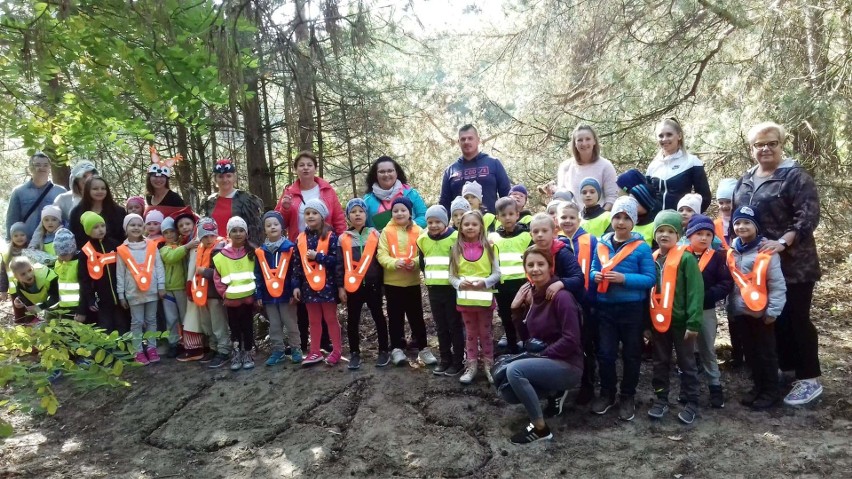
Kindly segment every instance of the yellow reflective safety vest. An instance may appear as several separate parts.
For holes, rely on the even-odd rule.
[[[640,234],[644,238],[646,243],[650,246],[653,246],[654,236],[654,223],[652,222],[646,225],[636,226],[635,225],[632,231]]]
[[[80,282],[78,278],[78,259],[67,261],[57,261],[54,270],[58,277],[58,285],[60,300],[58,304],[60,308],[75,308],[79,306],[80,298]]]
[[[458,271],[458,276],[469,281],[476,281],[483,280],[492,274],[492,266],[487,252],[483,251],[483,253],[479,259],[473,262],[465,260],[463,257],[459,258]],[[457,290],[457,304],[461,306],[472,306],[489,307],[493,304],[494,290]]]
[[[608,211],[605,212],[594,218],[586,220],[587,219],[582,220],[580,226],[587,232],[599,239],[602,237],[611,222],[611,213]]]
[[[211,258],[221,278],[222,283],[226,285],[225,299],[242,299],[250,296],[254,293],[256,288],[254,271],[255,267],[255,262],[246,255],[241,258],[236,260],[229,258],[222,253]]]
[[[49,242],[51,243],[47,243],[43,244],[43,251],[44,251],[52,256],[57,256],[55,251],[55,247],[53,242]]]
[[[495,230],[497,226],[497,222],[496,217],[493,213],[483,213],[483,222],[485,227],[485,231],[491,231]]]
[[[428,286],[445,286],[449,285],[449,275],[450,253],[452,247],[457,241],[458,235],[458,231],[454,231],[445,238],[439,240],[435,240],[429,237],[425,229],[424,232],[417,238],[417,245],[423,255],[425,267],[423,271],[424,277],[424,283]]]
[[[54,271],[41,264],[35,264],[34,269],[35,283],[38,289],[36,293],[31,293],[22,288],[18,292],[28,299],[34,306],[43,303],[48,299],[50,284],[57,276]]]
[[[511,238],[505,238],[501,236],[496,232],[489,234],[489,240],[494,244],[494,252],[497,257],[501,273],[501,283],[510,280],[525,279],[525,274],[522,256],[532,241],[531,234],[525,231]]]

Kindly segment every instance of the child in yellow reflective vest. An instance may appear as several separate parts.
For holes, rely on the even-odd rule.
[[[520,208],[517,199],[510,197],[505,197],[497,200],[495,207],[500,225],[494,232],[488,235],[489,242],[493,245],[501,270],[501,279],[496,287],[497,291],[496,296],[498,314],[504,330],[504,334],[498,342],[498,347],[507,349],[509,353],[519,353],[518,337],[512,321],[511,304],[520,289],[527,281],[523,268],[522,255],[532,242],[532,238],[529,232],[529,223],[520,223]]]
[[[9,266],[15,278],[16,288],[13,301],[17,307],[26,310],[26,316],[20,320],[15,321],[19,324],[34,324],[40,320],[39,314],[55,306],[59,302],[58,281],[57,274],[43,265],[33,265],[27,257],[20,256],[13,259]]]
[[[53,205],[46,205],[41,212],[41,222],[34,232],[29,247],[45,252],[52,256],[56,255],[54,244],[54,236],[56,232],[62,225],[61,221],[62,213],[58,207]]]
[[[464,384],[470,384],[477,377],[478,359],[482,361],[484,370],[489,382],[493,382],[490,369],[493,364],[492,316],[496,305],[493,288],[500,282],[500,266],[491,246],[486,238],[484,222],[480,213],[475,210],[462,215],[461,229],[457,242],[452,248],[450,256],[450,284],[458,291],[457,300],[457,308],[462,316],[467,334],[466,341],[467,358],[465,371],[458,381]]]
[[[79,277],[80,267],[80,262],[73,232],[65,228],[60,228],[55,232],[53,243],[57,258],[54,269],[58,277],[59,295],[58,309],[66,311],[62,317],[83,322],[86,318],[86,309],[80,297],[81,290]]]

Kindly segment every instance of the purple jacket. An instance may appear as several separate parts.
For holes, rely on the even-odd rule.
[[[583,369],[583,355],[580,336],[580,309],[574,297],[569,291],[562,289],[549,301],[545,299],[545,288],[533,291],[533,302],[525,317],[513,315],[516,327],[521,338],[525,341],[530,338],[535,338],[543,341],[549,345],[541,354],[548,358],[565,361],[579,369]],[[548,285],[560,280],[555,276]]]

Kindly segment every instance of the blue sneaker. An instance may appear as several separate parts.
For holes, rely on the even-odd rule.
[[[303,360],[303,354],[301,349],[299,348],[292,348],[291,355],[291,359],[292,363],[297,364],[302,362]]]
[[[784,403],[790,406],[806,405],[821,395],[823,391],[823,388],[817,379],[811,379],[809,380],[800,380],[795,382],[792,390],[784,399]]]
[[[278,364],[282,362],[286,359],[283,351],[273,351],[269,357],[266,362],[266,366],[273,366]]]

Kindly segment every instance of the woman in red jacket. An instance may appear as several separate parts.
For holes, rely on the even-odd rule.
[[[329,207],[329,214],[326,221],[332,228],[336,235],[342,234],[347,228],[345,216],[336,192],[328,182],[316,176],[317,168],[316,156],[309,151],[301,151],[293,163],[298,177],[294,183],[285,187],[275,209],[283,216],[286,223],[288,238],[294,242],[299,233],[305,229],[303,217],[304,204],[311,199],[320,199]]]

